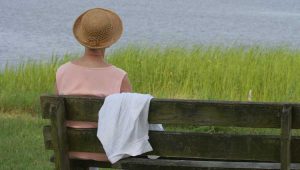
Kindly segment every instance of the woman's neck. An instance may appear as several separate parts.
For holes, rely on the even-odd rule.
[[[101,49],[93,49],[85,48],[85,50],[84,55],[80,58],[74,61],[73,62],[73,63],[84,66],[89,67],[105,67],[111,65],[105,62],[105,60],[104,55],[105,57],[105,48]]]
[[[83,56],[85,58],[89,60],[95,61],[97,62],[101,61],[104,62],[105,48],[99,49],[95,49],[85,48],[85,52]]]

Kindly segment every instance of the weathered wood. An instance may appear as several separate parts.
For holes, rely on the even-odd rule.
[[[68,144],[66,131],[65,122],[65,111],[64,102],[63,98],[57,98],[57,99],[56,103],[52,103],[49,108],[50,117],[51,121],[51,132],[52,144],[54,149],[55,155],[55,165],[57,170],[70,170],[70,167],[68,153]]]
[[[180,160],[158,159],[154,160],[142,158],[129,158],[120,161],[116,163],[117,164],[112,167],[134,170],[138,170],[142,169],[147,170],[173,170],[174,168],[177,170],[217,170],[222,169],[227,170],[236,169],[240,170],[243,169],[243,170],[260,168],[261,169],[279,169],[279,164],[277,163],[262,163],[240,162],[232,162],[210,161],[206,161],[184,160]]]
[[[53,149],[53,147],[51,139],[52,139],[51,136],[51,126],[49,125],[47,125],[43,127],[43,131],[44,141],[45,149]]]
[[[55,95],[44,95],[40,96],[40,102],[41,106],[42,116],[44,119],[50,119],[50,113],[51,115],[50,110],[51,112],[50,107],[57,104],[57,99],[62,97],[60,97]]]
[[[53,154],[50,158],[50,162],[55,163],[55,156]]]
[[[89,167],[96,167],[107,168],[111,168],[112,166],[112,164],[110,162],[106,161],[102,161],[86,160],[78,159],[74,158],[70,158],[70,164],[71,170],[73,170],[72,167],[84,168]],[[53,154],[50,158],[50,162],[55,163],[55,158]]]
[[[131,158],[121,161],[123,168],[136,169],[149,169],[154,170],[158,169],[169,170],[220,169],[300,169],[300,165],[294,163],[300,163],[300,137],[291,137],[291,129],[300,129],[300,104],[296,103],[267,103],[212,101],[189,100],[167,99],[154,99],[151,100],[149,112],[149,123],[155,123],[189,125],[203,126],[201,125],[246,127],[259,128],[281,128],[281,136],[261,135],[240,135],[218,134],[175,132],[149,132],[150,142],[154,151],[146,154],[154,154],[160,156],[165,159],[151,160],[140,158]],[[89,160],[69,159],[68,152],[73,151],[93,152],[104,153],[102,146],[96,135],[96,129],[79,129],[67,128],[64,126],[65,120],[90,121],[98,122],[98,112],[105,99],[99,97],[57,96],[52,96],[46,95],[41,97],[41,102],[43,118],[47,119],[51,119],[51,126],[45,126],[43,130],[46,149],[51,149],[55,150],[55,157],[56,169],[86,169],[91,166],[100,167],[112,167],[109,163]],[[239,162],[229,162],[231,161],[241,161]]]
[[[194,157],[206,159],[215,159],[255,160],[280,162],[280,136],[258,135],[228,135],[216,134],[194,133],[154,132],[150,132],[150,142],[155,151],[154,154],[167,157],[174,156],[180,157],[181,156]],[[104,153],[102,146],[96,136],[96,129],[68,129],[69,147],[70,151],[80,151]],[[300,162],[300,137],[293,137],[291,141],[291,148],[292,162]],[[45,132],[49,132],[49,130],[45,130]],[[262,154],[260,155],[254,155],[256,154]]]
[[[104,162],[91,160],[87,160],[75,159],[71,159],[70,161],[72,166],[75,167],[83,167],[81,168],[88,167],[96,167],[107,168],[111,168],[112,166],[112,164],[108,162]]]
[[[244,135],[234,135],[212,134],[168,132],[150,132],[150,142],[155,151],[151,153],[166,157],[185,157],[194,158],[217,159],[244,160],[255,160],[280,162],[280,136]],[[97,152],[104,153],[104,151],[96,136],[96,130],[88,129],[82,130],[68,129],[68,136],[70,140],[69,145],[71,151],[78,151]],[[300,153],[296,154],[295,161],[300,162]],[[295,145],[300,144],[300,139],[293,139],[298,141],[293,143]]]
[[[219,169],[226,170],[249,170],[260,169],[269,170],[280,169],[280,164],[278,163],[270,163],[248,162],[233,162],[211,161],[206,161],[184,160],[178,160],[160,159],[154,160],[142,158],[129,158],[120,161],[113,167],[120,167],[125,169],[136,170],[141,170],[139,169],[148,170],[175,170],[173,169],[180,170],[221,170]],[[298,169],[300,168],[300,164],[292,164],[292,169]]]
[[[85,165],[86,164],[81,164],[77,161],[70,161],[70,169],[73,170],[89,170],[89,166]]]
[[[79,114],[78,117],[83,117],[82,121],[87,121],[89,120],[94,121],[92,120],[97,121],[97,113],[104,101],[104,98],[97,97],[91,96],[67,96],[59,95],[61,96],[53,95],[41,95],[40,98],[42,113],[43,118],[46,119],[50,119],[50,115],[49,110],[50,104],[56,102],[57,98],[64,98],[65,100],[66,113],[72,113],[71,114],[75,113]],[[77,108],[75,106],[75,110],[72,110],[74,106],[71,105],[75,105],[77,104],[81,105]],[[66,115],[67,117],[65,118],[69,119],[68,114]],[[82,111],[78,110],[77,109],[84,109]],[[88,117],[85,120],[84,117]],[[90,109],[85,109],[83,108],[88,108]],[[97,112],[94,111],[98,110]]]
[[[79,166],[73,165],[71,163],[70,168],[71,166],[71,170],[89,170],[89,167],[86,167],[78,165]]]
[[[156,99],[152,99],[150,104],[149,113],[149,122],[152,123],[175,124],[192,124],[202,126],[200,125],[229,126],[246,127],[261,128],[280,128],[280,115],[282,110],[283,104],[279,103],[259,103],[237,102],[200,101],[198,100],[178,100]],[[98,112],[103,102],[104,98],[88,97],[72,97],[65,97],[67,117],[68,120],[89,121],[97,122],[98,118]],[[57,98],[54,96],[45,96],[41,97],[44,117],[48,118],[48,112],[44,110],[47,109],[48,103],[52,102],[53,98]]]
[[[150,132],[150,142],[154,149],[153,154],[159,155],[167,157],[188,157],[193,158],[216,159],[239,160],[247,160],[274,161],[274,162],[279,160],[279,142],[278,137],[274,136],[243,135],[232,135],[216,134],[194,133],[181,133],[159,132]]]
[[[293,118],[292,119],[292,127],[290,128],[295,129],[300,129],[300,104],[298,103],[294,103],[290,104],[291,103],[287,104],[293,108],[292,111]]]
[[[69,109],[68,111],[68,115],[71,114],[69,118],[75,120],[92,121],[97,121],[97,115],[100,108],[103,103],[104,98],[89,96],[59,96],[66,99]],[[255,106],[278,107],[278,111],[281,112],[280,110],[283,105],[287,104],[293,107],[293,112],[292,129],[300,129],[300,103],[283,103],[261,102],[247,102],[225,101],[208,101],[194,100],[172,99],[159,99],[153,98],[150,105],[153,105],[152,102],[155,103],[165,102],[168,103],[191,103],[189,104],[196,103],[200,103],[205,104],[205,103],[213,105],[223,105],[221,104],[230,105],[238,105],[242,106],[245,105],[252,108],[255,113]],[[45,119],[49,118],[49,113],[47,108],[51,102],[54,102],[58,96],[54,95],[43,95],[40,97],[43,116]],[[271,120],[268,120],[267,126],[259,125],[255,127],[275,127],[280,128],[280,119],[277,119],[272,118]],[[160,122],[159,117],[157,119],[155,116],[152,118],[151,112],[155,112],[150,110],[149,120],[154,123],[156,122]],[[263,114],[265,119],[269,119],[268,117],[268,113],[264,112]],[[152,113],[159,115],[161,113]],[[279,118],[280,114],[279,112],[277,116]],[[259,115],[259,113],[257,113],[253,115]],[[88,107],[84,108],[84,105]],[[247,119],[250,121],[252,119]],[[249,115],[252,115],[250,112]],[[238,108],[235,110],[239,110]],[[150,109],[153,107],[151,106]],[[230,120],[227,121],[230,122]]]
[[[292,111],[292,107],[288,106],[284,106],[281,117],[281,169],[284,170],[288,170],[290,169],[291,155],[290,149],[291,139],[291,135]]]
[[[75,129],[69,128],[71,129],[68,129],[67,133],[69,140],[69,145],[70,151],[77,151],[92,152],[105,153],[105,152],[100,141],[98,140],[97,135],[97,129]]]

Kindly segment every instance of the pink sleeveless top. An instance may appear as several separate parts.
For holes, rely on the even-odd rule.
[[[103,97],[115,93],[120,93],[121,84],[123,79],[126,74],[126,72],[121,69],[114,66],[113,65],[101,68],[91,68],[78,65],[71,63],[73,62],[69,62],[59,67],[56,73],[56,83],[58,91],[58,94],[63,95],[90,95]]]
[[[91,95],[95,96],[104,97],[116,93],[120,93],[120,91],[123,79],[127,73],[123,70],[114,66],[113,65],[101,68],[91,68],[78,65],[74,64],[71,62],[67,62],[59,67],[56,73],[56,82],[57,90],[59,95]],[[107,160],[105,154],[101,154],[81,152],[72,152],[68,155],[72,158],[89,159],[96,160],[100,161]],[[75,121],[67,121],[65,126],[72,128],[97,128],[97,122],[90,122],[86,123]]]

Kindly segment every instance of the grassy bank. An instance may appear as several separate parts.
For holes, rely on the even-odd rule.
[[[283,48],[268,48],[252,47],[248,48],[238,47],[225,48],[219,47],[206,47],[196,46],[192,48],[172,47],[162,49],[157,47],[146,48],[135,46],[128,46],[128,47],[116,50],[107,57],[108,61],[127,71],[135,92],[149,93],[156,97],[171,98],[185,98],[219,100],[240,100],[244,101],[250,99],[254,101],[300,101],[300,68],[300,51]],[[26,62],[16,67],[8,67],[0,72],[0,107],[2,111],[15,110],[25,110],[33,114],[37,113],[39,106],[39,95],[43,93],[52,93],[54,88],[55,72],[58,66],[76,56],[69,56],[67,55],[62,58],[57,58],[53,57],[50,61],[44,61]]]
[[[42,131],[42,127],[46,122],[40,119],[32,117],[27,114],[10,114],[4,114],[0,112],[0,170],[9,170],[13,169],[20,170],[47,170],[53,169],[53,165],[49,161],[51,151],[47,151],[44,149]]]

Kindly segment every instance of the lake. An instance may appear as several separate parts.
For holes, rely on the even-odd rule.
[[[300,0],[294,0],[182,0],[113,0],[103,0],[99,1],[85,0],[66,0],[62,1],[56,0],[49,1],[31,0],[22,1],[18,0],[0,0],[0,11],[1,15],[0,24],[0,69],[6,63],[15,64],[20,61],[30,59],[47,59],[54,55],[62,55],[66,53],[80,53],[83,49],[76,41],[73,37],[72,32],[73,23],[78,16],[87,9],[98,7],[108,8],[113,10],[121,16],[124,26],[124,30],[123,35],[116,45],[110,48],[107,52],[131,43],[146,45],[159,45],[164,46],[172,44],[187,46],[195,44],[204,44],[209,45],[213,44],[230,46],[233,45],[257,45],[272,46],[283,45],[295,48],[300,47]]]

